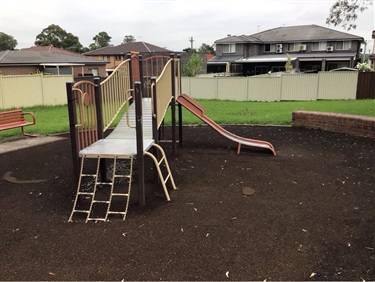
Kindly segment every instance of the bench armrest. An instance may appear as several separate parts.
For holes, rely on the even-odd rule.
[[[35,124],[35,117],[33,113],[29,112],[24,112],[22,113],[24,116],[27,115],[31,116],[32,120],[32,124]]]

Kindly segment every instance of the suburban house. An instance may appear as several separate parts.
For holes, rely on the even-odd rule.
[[[26,75],[38,73],[43,73],[47,74],[60,75],[72,74],[76,77],[83,76],[106,76],[105,68],[106,62],[102,60],[92,59],[82,55],[50,46],[38,46],[26,49],[18,50],[13,51],[13,50],[0,51],[0,75]]]
[[[224,38],[215,41],[216,47],[216,56],[207,62],[207,73],[227,73],[248,76],[274,72],[284,71],[288,56],[293,65],[294,69],[304,72],[308,72],[327,71],[339,68],[354,68],[360,56],[361,43],[365,43],[362,37],[315,25],[303,25],[299,26],[290,26],[280,27],[249,35],[239,35],[241,36],[229,35]]]
[[[375,42],[373,45],[373,49],[371,55],[370,53],[369,59],[371,63],[372,68],[375,69]],[[375,30],[373,30],[372,33],[372,39],[375,40]]]
[[[102,60],[107,61],[106,68],[107,74],[110,74],[122,61],[126,60],[126,55],[135,52],[145,58],[152,56],[161,55],[169,56],[173,51],[145,42],[129,42],[115,46],[109,46],[98,49],[82,54],[93,59]]]

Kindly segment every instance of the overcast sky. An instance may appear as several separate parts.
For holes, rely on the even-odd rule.
[[[175,51],[179,51],[190,46],[190,37],[194,38],[193,47],[198,48],[204,43],[212,45],[216,39],[225,38],[227,34],[238,35],[247,35],[282,26],[303,25],[314,24],[342,31],[346,30],[325,25],[325,20],[329,13],[329,9],[335,0],[327,0],[220,0],[115,0],[0,0],[0,31],[13,36],[18,42],[17,48],[24,48],[33,46],[37,35],[45,28],[52,24],[58,25],[66,31],[78,36],[82,45],[86,47],[93,43],[92,37],[105,30],[112,38],[110,43],[116,45],[121,44],[125,35],[133,35],[137,41],[143,41]],[[362,37],[369,42],[367,48],[372,50],[373,41],[371,35],[374,28],[374,6],[360,15],[357,24],[357,29],[347,32]]]

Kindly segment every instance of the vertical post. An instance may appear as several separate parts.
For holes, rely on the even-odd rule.
[[[151,81],[151,91],[149,91],[153,94],[151,95],[152,101],[151,101],[153,109],[152,114],[152,133],[154,141],[155,139],[155,143],[159,143],[158,127],[158,116],[157,101],[157,97],[156,82],[157,78],[152,76]],[[156,149],[158,148],[153,147],[152,150],[154,156],[159,160],[159,150]],[[157,169],[154,169],[154,176],[155,182],[157,182],[159,178],[158,177]]]
[[[73,169],[76,183],[77,181],[78,183],[79,173],[79,161],[78,148],[77,141],[78,143],[78,138],[76,130],[77,118],[75,108],[76,98],[73,92],[73,82],[67,82],[66,84],[67,98],[68,105],[69,123],[70,133],[71,143],[72,155],[73,165]]]
[[[176,140],[176,115],[175,111],[176,107],[176,100],[175,77],[175,69],[174,65],[175,61],[175,56],[173,53],[169,56],[173,59],[171,66],[171,81],[172,93],[171,108],[171,112],[172,118],[171,116],[172,128],[172,143],[173,153],[175,154],[177,153]]]
[[[145,79],[144,81],[143,72],[143,60],[142,55],[140,55],[138,56],[139,60],[139,70],[141,86],[141,90],[142,96],[145,94],[144,87]]]
[[[155,141],[155,143],[158,143],[159,139],[158,137],[157,118],[158,114],[157,109],[157,99],[156,80],[157,80],[156,77],[152,77],[151,80],[151,84],[152,90],[151,88],[151,93],[153,93],[152,100],[151,102],[153,103],[152,106],[153,106],[152,119],[152,130],[153,138]]]
[[[96,112],[96,118],[97,130],[98,140],[103,139],[104,137],[103,117],[102,106],[101,92],[100,85],[100,78],[95,77],[97,78],[94,78],[94,93]],[[102,158],[100,160],[100,173],[101,181],[105,182],[107,180],[106,173],[107,173],[106,166],[106,160]]]
[[[183,144],[183,134],[182,129],[183,131],[182,122],[182,106],[179,102],[178,104],[178,111],[179,129],[179,145],[182,146]],[[177,95],[181,95],[182,90],[181,83],[181,56],[179,53],[177,56],[177,70],[178,86],[179,86],[177,91],[178,91]]]
[[[138,204],[141,206],[145,205],[145,191],[144,168],[144,159],[143,136],[143,132],[142,125],[143,121],[142,110],[142,91],[141,82],[138,81],[134,83],[135,91],[135,103],[136,125],[136,134],[137,156],[137,164],[138,186]]]
[[[129,61],[129,79],[130,89],[133,89],[134,85],[133,87],[133,78],[132,74],[133,76],[132,64],[132,60],[131,58],[132,56],[129,52],[126,56],[126,57]],[[134,100],[134,92],[131,92],[132,100],[131,102],[135,101]]]

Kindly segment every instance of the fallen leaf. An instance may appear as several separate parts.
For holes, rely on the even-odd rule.
[[[230,278],[229,277],[229,271],[228,271],[225,273],[226,277]]]
[[[316,276],[317,273],[313,272],[312,272],[310,276],[311,279],[313,277]]]
[[[47,274],[54,276],[56,275],[52,272],[50,272]]]

